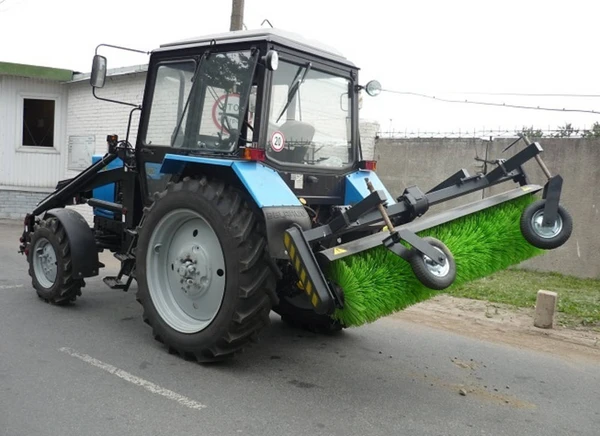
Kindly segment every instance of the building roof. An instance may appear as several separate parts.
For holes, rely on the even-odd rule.
[[[334,60],[349,65],[353,65],[345,56],[336,49],[318,41],[308,39],[298,34],[279,29],[269,28],[261,28],[262,29],[232,31],[223,33],[209,35],[166,43],[161,45],[156,51],[160,51],[171,50],[177,48],[183,48],[210,45],[213,40],[218,44],[223,43],[254,42],[265,41],[277,43],[293,48]]]
[[[143,73],[146,73],[148,69],[148,64],[142,64],[140,65],[135,65],[115,68],[107,70],[106,77],[114,77],[132,75]],[[89,80],[91,76],[90,72],[86,73],[77,73],[73,75],[72,79],[67,83],[72,83],[84,81]]]
[[[43,79],[64,82],[72,79],[74,72],[70,70],[32,65],[14,63],[4,62],[0,62],[0,75],[9,76],[14,76],[39,79]]]

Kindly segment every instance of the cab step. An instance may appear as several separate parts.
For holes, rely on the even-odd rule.
[[[115,253],[114,256],[118,260],[123,262],[129,260],[135,260],[135,256],[133,254],[129,253]]]
[[[133,280],[133,276],[129,276],[126,282],[124,284],[118,276],[108,276],[103,278],[104,283],[111,289],[119,289],[127,292]]]

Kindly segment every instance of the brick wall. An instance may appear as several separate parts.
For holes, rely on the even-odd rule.
[[[97,154],[106,154],[106,135],[111,134],[118,134],[120,139],[125,139],[127,129],[128,117],[132,107],[99,100],[94,98],[88,80],[69,84],[67,123],[67,136],[78,135],[95,135],[95,150]],[[106,98],[137,104],[142,102],[145,77],[145,72],[136,74],[120,76],[107,78],[105,86],[97,91],[97,95]],[[130,140],[131,144],[135,144],[140,111],[136,111],[133,116]],[[72,172],[71,176],[78,172]]]
[[[36,204],[48,195],[48,193],[32,192],[13,190],[0,190],[0,218],[19,219],[23,218],[28,213],[32,211]]]

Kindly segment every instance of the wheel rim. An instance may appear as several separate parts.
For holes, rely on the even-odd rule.
[[[226,279],[224,257],[220,242],[214,230],[207,221],[196,212],[186,209],[179,209],[170,212],[162,218],[155,228],[150,239],[146,261],[146,278],[151,298],[161,318],[172,328],[183,333],[196,333],[208,327],[219,311],[224,295]]]
[[[41,238],[36,241],[33,250],[33,267],[36,279],[43,288],[50,288],[55,284],[57,273],[57,261],[55,249],[47,238]]]
[[[437,277],[445,277],[449,273],[450,267],[449,263],[445,254],[441,249],[437,247],[432,247],[441,253],[444,259],[442,264],[438,264],[433,261],[429,256],[423,255],[424,262],[427,269],[431,274]]]
[[[548,239],[554,238],[556,236],[562,231],[563,226],[563,222],[560,214],[557,214],[556,220],[553,226],[549,227],[543,226],[543,222],[544,216],[543,209],[539,209],[541,210],[536,211],[532,217],[532,225],[533,229],[537,235],[543,238]]]

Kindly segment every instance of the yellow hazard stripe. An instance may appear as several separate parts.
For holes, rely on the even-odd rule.
[[[314,307],[318,307],[320,301],[317,294],[314,290],[315,288],[301,260],[296,247],[293,242],[293,240],[286,231],[284,234],[284,245],[288,252],[290,259],[299,278],[298,287],[304,290],[308,296],[311,303]]]

